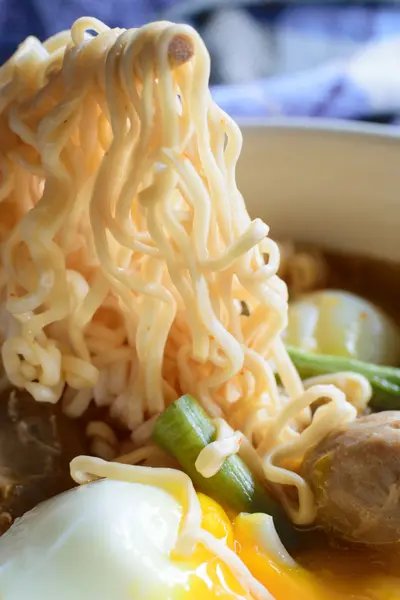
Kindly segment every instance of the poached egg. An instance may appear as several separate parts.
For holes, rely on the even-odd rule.
[[[238,577],[220,552],[214,552],[200,541],[189,557],[177,555],[175,548],[184,508],[170,491],[154,485],[111,480],[100,480],[74,489],[42,504],[17,521],[0,539],[0,600],[242,600],[262,599],[274,600],[338,600],[343,598],[389,600],[399,596],[390,595],[398,588],[399,580],[370,576],[354,582],[350,580],[337,590],[332,575],[329,585],[322,578],[334,561],[321,567],[321,576],[312,574],[289,557],[277,538],[270,517],[259,514],[228,517],[220,505],[202,494],[197,494],[202,515],[201,528],[218,545],[233,554],[236,560],[264,587],[261,594],[253,594],[244,577]]]
[[[400,357],[400,334],[398,328],[391,318],[369,301],[349,292],[338,290],[321,290],[303,296],[289,303],[288,326],[284,334],[284,339],[286,343],[311,352],[325,354],[343,356],[377,364],[396,364]]]

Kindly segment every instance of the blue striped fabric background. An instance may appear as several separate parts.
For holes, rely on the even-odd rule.
[[[229,112],[235,116],[258,117],[291,115],[302,116],[350,118],[395,121],[400,113],[400,4],[375,2],[359,3],[344,2],[328,3],[278,3],[237,0],[0,0],[0,57],[2,62],[8,58],[22,39],[31,33],[43,39],[61,29],[68,28],[77,17],[90,14],[103,20],[111,26],[138,26],[150,20],[160,18],[189,22],[201,31],[213,58],[212,81],[215,98]]]

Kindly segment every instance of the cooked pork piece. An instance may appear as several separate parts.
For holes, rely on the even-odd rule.
[[[304,460],[303,473],[315,492],[318,509],[318,521],[327,529],[347,540],[369,544],[379,544],[400,542],[400,411],[388,411],[359,418],[352,424],[327,436]]]

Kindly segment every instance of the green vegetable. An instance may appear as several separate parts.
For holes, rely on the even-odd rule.
[[[334,373],[344,371],[350,371],[358,373],[365,376],[371,384],[374,393],[370,403],[371,407],[377,410],[395,410],[400,409],[400,369],[392,367],[376,365],[345,357],[316,354],[291,346],[287,346],[288,353],[302,378],[310,377],[328,373]]]
[[[247,466],[238,455],[233,455],[226,459],[222,467],[217,474],[209,478],[205,478],[196,470],[195,463],[200,452],[203,448],[215,439],[216,429],[207,415],[194,398],[188,395],[184,395],[168,407],[160,416],[156,422],[153,437],[156,443],[167,452],[175,457],[183,469],[190,477],[196,488],[210,496],[223,505],[239,512],[260,512],[269,514],[273,517],[276,530],[288,550],[297,547],[300,534],[288,519],[279,503],[275,500],[255,477]]]

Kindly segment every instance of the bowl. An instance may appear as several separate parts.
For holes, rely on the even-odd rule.
[[[243,134],[243,151],[239,161],[237,174],[239,188],[244,196],[251,215],[261,217],[271,228],[271,236],[309,242],[333,249],[400,261],[400,135],[396,129],[382,126],[307,120],[293,121],[246,122],[240,123]]]

